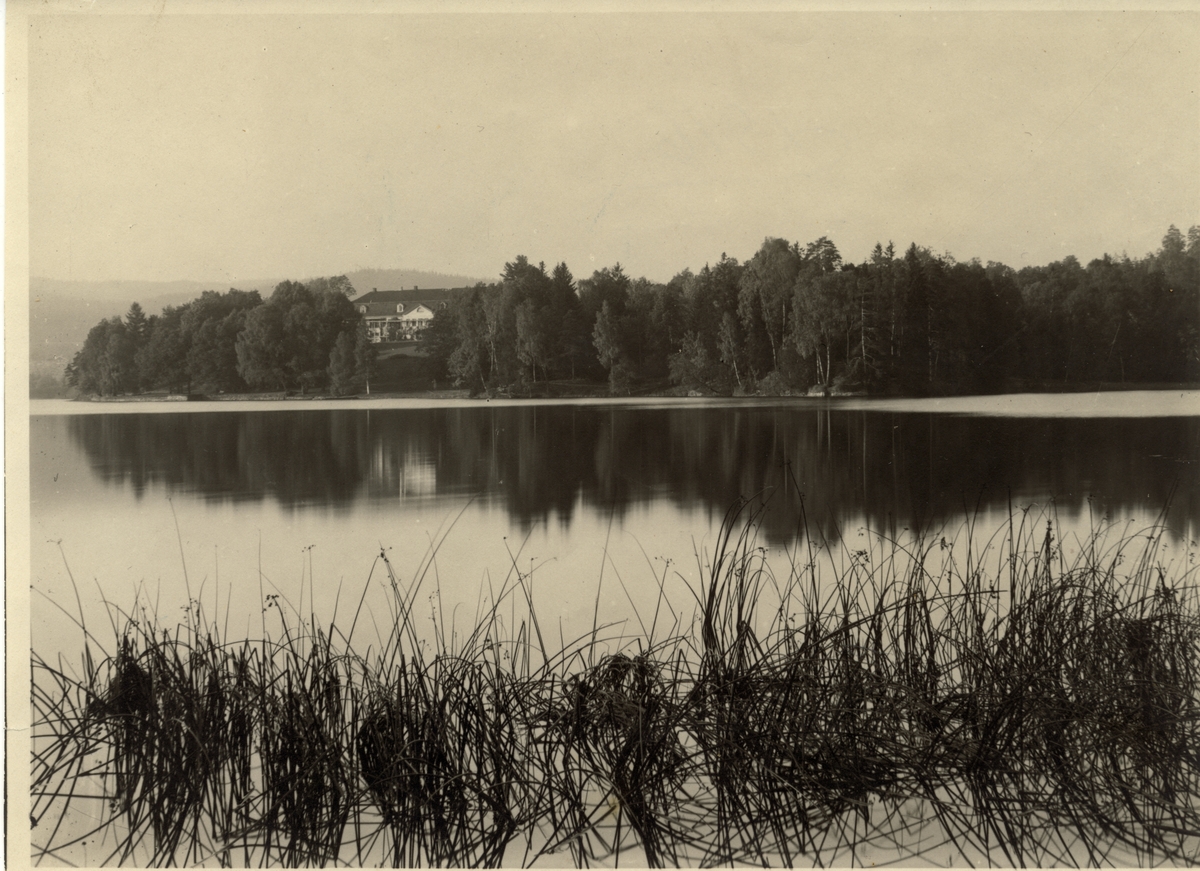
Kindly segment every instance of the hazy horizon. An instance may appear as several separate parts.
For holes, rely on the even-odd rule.
[[[428,276],[431,280],[444,279],[455,279],[453,286],[473,286],[476,282],[490,280],[484,278],[423,270],[416,270],[399,267],[378,268],[374,267],[361,267],[351,270],[345,270],[317,275],[289,275],[248,278],[242,277],[215,279],[186,277],[163,279],[133,279],[118,277],[86,278],[62,278],[54,276],[30,274],[30,282],[51,282],[59,284],[100,285],[212,285],[213,289],[224,288],[226,283],[238,289],[252,289],[256,286],[273,286],[281,281],[290,280],[303,282],[340,275],[354,276],[364,273],[400,273],[406,275]],[[357,293],[369,292],[372,288],[355,286]],[[386,289],[405,289],[404,287],[388,288]],[[431,289],[438,289],[431,284]]]
[[[1200,225],[1200,26],[1194,13],[912,12],[655,14],[31,15],[29,33],[29,274],[57,280],[244,283],[265,275],[308,277],[347,273],[402,261],[409,270],[494,278],[520,253],[535,262],[566,262],[578,279],[619,261],[629,274],[663,282],[727,255],[747,260],[769,235],[804,243],[828,235],[849,262],[865,260],[875,243],[917,244],[962,260],[1000,261],[1018,269],[1074,256],[1084,263],[1106,254],[1140,257],[1156,249],[1168,226]]]

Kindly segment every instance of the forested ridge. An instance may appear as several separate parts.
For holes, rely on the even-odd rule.
[[[504,266],[500,281],[460,291],[435,316],[422,341],[429,378],[479,392],[537,393],[553,382],[606,382],[614,395],[674,388],[719,394],[785,393],[810,389],[915,394],[973,392],[1092,383],[1175,383],[1200,380],[1200,226],[1183,233],[1172,225],[1157,251],[1139,259],[1106,255],[1083,266],[1075,257],[1017,271],[1001,263],[961,262],[913,244],[902,254],[879,243],[863,263],[844,262],[834,242],[824,237],[806,244],[771,237],[744,263],[724,255],[696,272],[686,268],[665,284],[628,276],[618,263],[577,281],[564,262],[549,270],[520,255]],[[375,346],[369,345],[349,282],[343,276],[305,283],[281,282],[266,301],[256,292],[207,292],[190,303],[147,317],[135,303],[126,316],[99,323],[66,371],[67,384],[84,393],[133,393],[144,391],[328,390],[339,395],[363,390],[375,370]]]

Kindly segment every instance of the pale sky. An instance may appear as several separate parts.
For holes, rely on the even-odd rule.
[[[271,276],[313,277],[368,267],[426,269],[492,278],[519,253],[551,265],[564,260],[578,278],[619,261],[630,274],[660,281],[728,255],[747,260],[768,235],[805,243],[829,235],[847,260],[862,261],[876,242],[917,243],[961,259],[998,260],[1019,268],[1075,254],[1083,263],[1106,252],[1137,257],[1156,249],[1168,226],[1200,224],[1200,16],[1194,13],[951,13],[328,15],[171,15],[32,15],[29,28],[29,273],[54,278],[238,281]]]

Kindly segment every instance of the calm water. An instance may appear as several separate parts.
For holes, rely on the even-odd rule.
[[[77,668],[82,645],[77,616],[112,650],[110,620],[154,609],[161,624],[182,620],[189,600],[198,600],[231,639],[278,632],[280,615],[263,607],[267,596],[280,595],[296,613],[345,628],[364,603],[352,644],[361,652],[388,631],[392,605],[381,553],[407,589],[418,583],[418,615],[425,626],[468,632],[481,609],[498,601],[501,620],[514,627],[529,610],[511,586],[515,571],[527,576],[543,633],[570,641],[603,621],[614,648],[623,632],[640,638],[685,629],[723,516],[739,496],[766,499],[758,537],[771,565],[785,570],[793,555],[811,547],[842,566],[862,549],[885,554],[891,542],[931,536],[985,548],[1013,517],[1035,538],[1054,516],[1069,548],[1107,528],[1115,538],[1143,529],[1167,512],[1162,562],[1193,565],[1200,535],[1200,393],[1165,392],[927,400],[507,403],[96,403],[34,402],[31,420],[32,636],[35,649],[47,660],[60,653]],[[922,823],[910,848],[922,864],[941,862]],[[859,845],[856,861],[896,860],[896,843]],[[69,854],[83,865],[99,848],[85,841]],[[65,828],[82,834],[93,824],[77,812]]]
[[[1145,526],[1167,506],[1174,560],[1183,558],[1200,531],[1200,393],[1165,392],[913,401],[850,401],[487,403],[291,403],[101,404],[34,402],[31,417],[33,644],[40,652],[77,649],[79,634],[58,608],[79,612],[66,568],[75,576],[89,628],[109,625],[105,607],[131,609],[137,601],[169,617],[196,598],[235,635],[261,632],[264,595],[277,594],[324,623],[352,612],[363,595],[374,624],[386,624],[388,608],[379,555],[384,552],[405,584],[423,576],[420,598],[432,616],[465,630],[480,607],[499,596],[513,569],[531,573],[540,617],[571,638],[590,629],[594,610],[640,634],[636,613],[648,620],[662,578],[676,618],[686,624],[694,609],[690,594],[725,513],[739,496],[769,496],[759,541],[781,560],[807,540],[843,553],[877,540],[923,533],[958,535],[971,517],[979,536],[989,536],[1005,525],[1011,506],[1043,521],[1048,511],[1077,536],[1107,524]]]

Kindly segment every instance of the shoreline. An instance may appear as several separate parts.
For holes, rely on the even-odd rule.
[[[149,393],[114,396],[30,397],[30,401],[41,400],[91,404],[265,402],[368,402],[402,400],[477,402],[528,400],[546,401],[597,400],[696,400],[851,399],[882,400],[949,400],[976,397],[997,397],[1017,395],[1033,395],[1189,391],[1200,391],[1200,382],[1130,384],[1098,382],[1062,384],[1044,383],[1012,385],[1010,389],[989,393],[910,394],[811,389],[807,392],[726,394],[682,388],[651,390],[614,396],[600,383],[595,390],[491,391],[473,394],[466,388],[405,391],[385,391],[337,396],[326,393],[299,394],[287,391],[247,392],[216,394],[189,394]]]
[[[143,397],[121,397],[98,400],[43,399],[31,401],[30,416],[84,415],[224,413],[239,414],[298,411],[372,411],[432,409],[475,409],[509,407],[591,407],[672,410],[703,408],[784,408],[796,410],[834,410],[841,412],[911,413],[969,416],[1045,418],[1078,417],[1095,418],[1200,417],[1200,386],[1114,391],[1018,393],[940,397],[855,396],[689,396],[651,395],[616,397],[606,395],[541,397],[485,396],[470,397],[466,391],[371,394],[367,397],[287,396],[281,394],[252,396],[230,395],[207,401],[185,401]]]

